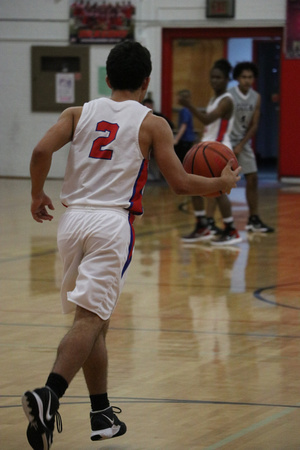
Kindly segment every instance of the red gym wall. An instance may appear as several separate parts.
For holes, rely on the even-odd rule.
[[[285,59],[284,53],[282,54],[281,65],[281,78],[280,101],[280,111],[279,160],[278,172],[279,178],[284,177],[300,177],[300,145],[299,141],[300,133],[300,60]]]
[[[286,59],[282,50],[281,67],[280,96],[280,118],[279,143],[278,168],[278,177],[293,177],[300,178],[300,145],[299,141],[300,133],[300,60],[292,60]],[[224,38],[235,37],[258,37],[262,36],[279,37],[282,39],[282,49],[283,47],[283,28],[257,28],[235,29],[207,29],[167,29],[163,30],[162,68],[162,112],[168,116],[171,116],[172,106],[172,40],[178,38],[213,38],[220,37]]]

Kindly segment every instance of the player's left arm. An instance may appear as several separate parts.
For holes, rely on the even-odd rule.
[[[220,190],[229,194],[232,188],[235,187],[240,178],[239,174],[241,169],[240,167],[234,170],[231,170],[232,161],[227,164],[220,177],[205,177],[187,173],[184,169],[182,164],[174,151],[172,131],[166,121],[160,117],[148,116],[145,119],[140,131],[140,143],[142,151],[145,157],[147,148],[152,148],[154,157],[161,172],[169,185],[176,194],[183,195],[193,195],[202,196]]]
[[[54,207],[51,200],[44,192],[44,185],[51,166],[53,153],[55,152],[71,141],[73,137],[74,127],[78,114],[81,110],[81,108],[67,108],[60,116],[56,124],[52,126],[34,148],[30,162],[31,190],[32,201],[31,204],[31,212],[34,220],[41,223],[44,220],[52,220],[53,216],[48,213],[46,207],[53,211]]]
[[[258,94],[258,97],[254,112],[250,123],[244,137],[243,138],[235,148],[233,149],[235,154],[236,154],[240,153],[244,146],[256,133],[258,128],[260,116],[261,98],[260,94]]]

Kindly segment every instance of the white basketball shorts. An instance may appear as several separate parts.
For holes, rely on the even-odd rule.
[[[64,313],[68,313],[74,310],[77,305],[94,313],[104,320],[109,319],[115,307],[124,284],[127,268],[131,260],[134,243],[133,216],[123,209],[98,209],[69,207],[60,219],[57,238],[59,251],[63,264],[63,275],[61,291],[62,308]]]

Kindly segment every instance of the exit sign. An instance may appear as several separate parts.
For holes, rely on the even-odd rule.
[[[209,18],[233,18],[234,16],[234,0],[206,0],[206,17]]]

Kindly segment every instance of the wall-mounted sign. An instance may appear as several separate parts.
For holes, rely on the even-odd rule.
[[[73,104],[75,101],[75,78],[74,73],[56,73],[56,103],[69,104]]]
[[[206,17],[209,18],[232,18],[234,17],[235,9],[235,0],[206,0]]]

